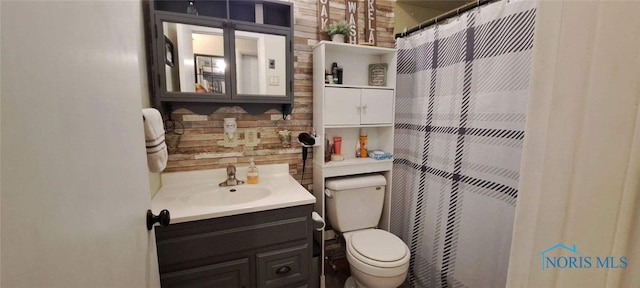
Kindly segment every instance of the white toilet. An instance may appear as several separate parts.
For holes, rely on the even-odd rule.
[[[357,287],[376,288],[395,288],[401,285],[405,280],[409,265],[410,251],[405,243],[398,237],[384,230],[376,228],[381,216],[384,201],[386,180],[382,175],[371,175],[335,178],[326,181],[326,207],[329,221],[335,230],[342,233],[346,242],[346,253],[352,275],[345,284],[345,288]]]

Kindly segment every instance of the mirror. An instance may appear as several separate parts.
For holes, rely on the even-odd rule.
[[[167,22],[163,22],[164,39],[171,42],[165,43],[167,55],[173,55],[173,61],[165,61],[166,92],[188,92],[222,94],[226,94],[226,84],[225,77],[227,69],[225,61],[224,40],[224,29]],[[172,47],[174,51],[169,51]]]
[[[286,36],[235,30],[235,39],[231,48],[235,48],[234,58],[225,57],[225,29],[162,21],[165,40],[165,68],[166,92],[186,92],[221,95],[227,93],[229,88],[229,71],[235,71],[236,94],[249,95],[287,96],[287,49]],[[230,67],[234,62],[236,67]]]
[[[286,36],[257,33],[237,30],[235,32],[235,54],[237,90],[238,94],[286,96]]]

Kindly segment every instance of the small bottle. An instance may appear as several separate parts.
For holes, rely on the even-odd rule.
[[[327,134],[325,134],[325,155],[324,160],[325,162],[329,162],[330,161],[332,152],[332,148],[328,136],[327,138]]]
[[[343,68],[339,67],[337,70],[337,84],[343,84]]]
[[[335,62],[333,62],[332,67],[332,72],[333,84],[337,84],[338,82],[338,64]]]
[[[367,138],[367,133],[363,130],[365,129],[361,129],[360,134],[360,157],[365,158],[368,156],[367,153],[367,144],[366,146]]]
[[[189,1],[189,4],[187,8],[187,14],[198,15],[198,12],[194,5],[194,1]]]
[[[252,157],[250,161],[250,166],[248,167],[247,178],[247,183],[250,184],[258,184],[259,180],[259,174],[258,169],[255,165],[254,160]]]

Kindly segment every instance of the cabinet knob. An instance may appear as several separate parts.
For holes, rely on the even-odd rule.
[[[276,274],[282,275],[280,274],[285,274],[291,271],[291,270],[290,266],[283,266],[281,267],[276,270]]]
[[[170,221],[170,214],[168,210],[164,209],[157,216],[153,214],[151,210],[147,210],[146,220],[147,228],[148,230],[152,230],[152,228],[155,223],[159,223],[161,226],[165,226],[169,225]]]
[[[362,104],[362,109],[366,109],[367,107],[367,106],[365,103],[363,106]]]

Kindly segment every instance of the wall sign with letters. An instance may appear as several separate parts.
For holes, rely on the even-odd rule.
[[[358,44],[358,24],[357,17],[358,13],[357,8],[357,0],[345,0],[345,18],[346,22],[350,24],[351,28],[348,36],[347,43],[354,44]]]
[[[375,46],[377,45],[376,32],[376,14],[377,8],[375,0],[366,0],[365,29],[365,40]]]
[[[319,23],[318,27],[320,31],[319,31],[318,35],[319,39],[321,39],[324,31],[329,24],[330,16],[330,11],[329,4],[330,0],[318,0],[318,23]]]

